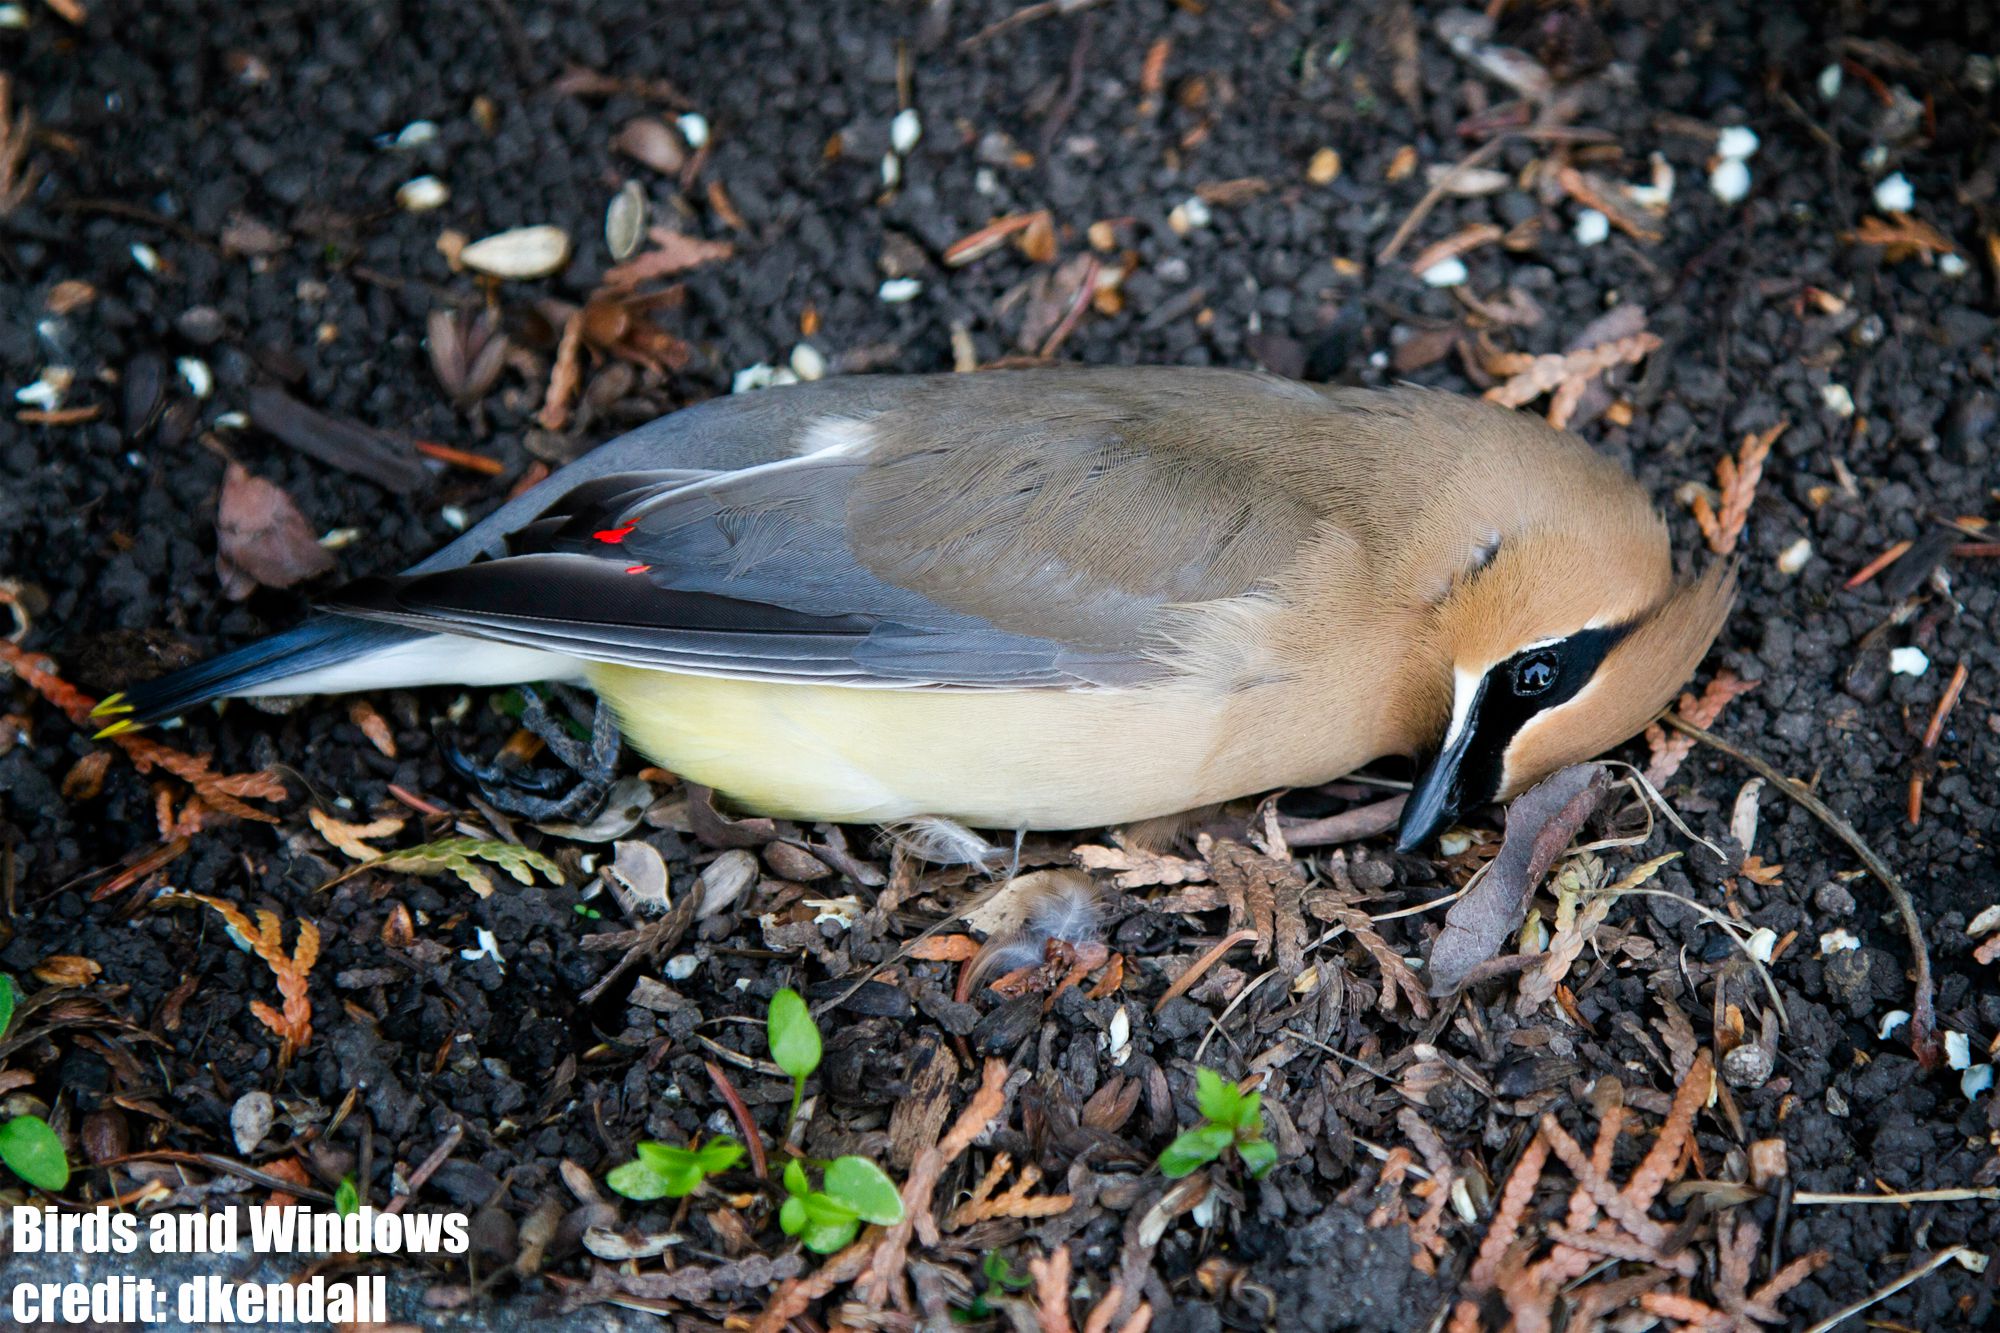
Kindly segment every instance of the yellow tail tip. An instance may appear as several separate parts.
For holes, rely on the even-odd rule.
[[[93,740],[103,740],[138,731],[142,729],[143,724],[128,719],[121,719],[106,726],[94,734]]]
[[[117,715],[133,711],[132,705],[127,702],[125,693],[118,692],[106,697],[93,708],[90,714],[93,718]]]

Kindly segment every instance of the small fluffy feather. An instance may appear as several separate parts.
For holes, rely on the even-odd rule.
[[[1043,875],[1031,890],[1016,928],[992,934],[972,960],[968,977],[975,987],[987,978],[1042,963],[1046,956],[1046,946],[1055,939],[1078,945],[1099,940],[1104,929],[1103,904],[1097,886],[1085,875],[1072,873]]]

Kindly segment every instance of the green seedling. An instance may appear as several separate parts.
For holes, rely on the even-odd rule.
[[[1264,1138],[1260,1093],[1242,1093],[1235,1085],[1207,1067],[1197,1069],[1197,1103],[1205,1122],[1179,1135],[1160,1156],[1159,1165],[1164,1176],[1178,1179],[1221,1157],[1232,1147],[1253,1178],[1260,1178],[1276,1164],[1276,1148]]]
[[[38,1115],[24,1114],[0,1124],[0,1160],[16,1175],[29,1184],[52,1193],[60,1192],[68,1183],[69,1167],[61,1141],[45,1120]]]
[[[767,1017],[767,1038],[771,1059],[794,1080],[794,1091],[787,1123],[787,1131],[797,1116],[802,1099],[805,1080],[818,1068],[822,1053],[821,1036],[803,997],[790,988],[781,988],[771,997]]]
[[[343,1177],[336,1188],[333,1198],[334,1207],[337,1214],[343,1217],[355,1214],[359,1208],[359,1193],[354,1175],[350,1174]]]
[[[804,1166],[796,1158],[787,1164],[782,1179],[788,1196],[780,1211],[780,1225],[785,1234],[799,1237],[806,1248],[820,1254],[831,1254],[852,1242],[864,1222],[887,1226],[901,1221],[905,1213],[897,1187],[879,1167],[861,1156],[842,1156],[825,1165],[822,1190],[811,1190]]]
[[[1025,1289],[1034,1285],[1033,1278],[1014,1275],[1004,1254],[996,1250],[988,1253],[982,1263],[982,1271],[987,1280],[986,1289],[974,1297],[970,1304],[952,1311],[954,1322],[969,1323],[987,1319],[998,1313],[997,1306],[1012,1292]]]
[[[0,1161],[17,1176],[31,1185],[53,1193],[61,1191],[68,1184],[69,1168],[61,1140],[41,1116],[26,1114],[0,1123]],[[4,1037],[13,1019],[17,992],[11,976],[0,972],[0,1037]]]
[[[699,1147],[676,1147],[643,1140],[635,1145],[635,1159],[612,1170],[605,1180],[610,1190],[635,1202],[663,1198],[682,1198],[694,1192],[705,1179],[727,1170],[744,1156],[744,1147],[728,1137],[718,1137]]]

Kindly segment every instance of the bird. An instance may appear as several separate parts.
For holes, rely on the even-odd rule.
[[[401,575],[346,584],[301,625],[105,699],[112,733],[225,697],[336,693],[429,685],[584,684],[599,697],[598,741],[624,739],[652,761],[751,813],[870,825],[930,818],[977,830],[1066,830],[1127,824],[1335,779],[1391,755],[1418,761],[1396,841],[1412,852],[1461,817],[1634,736],[1699,668],[1735,598],[1733,565],[1677,575],[1665,520],[1623,467],[1540,418],[1442,389],[1333,387],[1218,367],[1042,367],[963,374],[854,376],[719,398],[672,413],[581,456]]]

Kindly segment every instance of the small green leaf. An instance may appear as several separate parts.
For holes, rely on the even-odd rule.
[[[787,1235],[796,1236],[803,1230],[807,1220],[806,1207],[802,1197],[795,1195],[787,1198],[781,1207],[779,1219],[782,1231]]]
[[[808,1179],[801,1163],[796,1158],[787,1162],[782,1175],[783,1184],[788,1193],[794,1197],[802,1198],[809,1192]]]
[[[819,1254],[829,1254],[839,1251],[853,1241],[859,1230],[859,1221],[851,1216],[842,1221],[808,1221],[801,1236],[805,1248]]]
[[[852,1209],[862,1219],[880,1225],[892,1225],[902,1220],[904,1211],[899,1192],[891,1179],[878,1167],[866,1158],[850,1155],[834,1159],[825,1171],[825,1190],[829,1196]]]
[[[1234,1117],[1241,1099],[1233,1084],[1226,1083],[1216,1071],[1203,1067],[1196,1070],[1197,1085],[1196,1102],[1199,1110],[1210,1122],[1234,1124]]]
[[[45,1120],[35,1115],[21,1115],[0,1126],[0,1160],[18,1176],[29,1184],[52,1193],[61,1191],[68,1184],[69,1168],[61,1141]]]
[[[438,840],[363,863],[354,870],[389,871],[427,875],[450,871],[482,898],[492,895],[494,882],[476,862],[483,861],[498,867],[522,885],[533,886],[537,870],[556,886],[564,883],[561,870],[553,860],[538,852],[505,841],[461,837]]]
[[[690,1160],[661,1174],[665,1185],[664,1194],[670,1198],[681,1198],[691,1194],[700,1186],[705,1176],[700,1165],[690,1156]]]
[[[809,1221],[828,1224],[858,1219],[859,1215],[855,1209],[825,1193],[815,1191],[807,1194],[802,1201]]]
[[[641,1141],[635,1144],[635,1157],[653,1170],[663,1174],[678,1167],[691,1163],[695,1160],[694,1154],[685,1149],[650,1141]]]
[[[767,1019],[767,1039],[772,1060],[798,1083],[815,1072],[820,1062],[822,1051],[821,1037],[805,1001],[797,992],[789,988],[781,988],[770,1000]]]
[[[336,1212],[343,1217],[352,1215],[358,1211],[359,1203],[358,1191],[353,1175],[344,1176],[334,1193],[334,1204]]]
[[[1261,1110],[1261,1092],[1253,1092],[1242,1096],[1241,1102],[1233,1122],[1238,1131],[1246,1131],[1253,1135],[1261,1134],[1262,1127]]]
[[[1161,1154],[1159,1165],[1163,1175],[1171,1179],[1182,1178],[1217,1158],[1222,1150],[1210,1137],[1203,1137],[1203,1130],[1191,1130],[1180,1134]]]
[[[16,991],[11,976],[5,973],[0,973],[0,1037],[4,1037],[11,1021],[16,1001]]]
[[[668,1182],[665,1175],[641,1158],[623,1164],[613,1169],[606,1177],[606,1184],[612,1191],[630,1200],[643,1202],[667,1196]]]
[[[728,1137],[720,1137],[704,1145],[696,1154],[696,1160],[702,1172],[707,1175],[717,1174],[730,1168],[744,1156],[744,1147]]]
[[[1017,1290],[1025,1289],[1034,1285],[1033,1277],[1015,1275],[1005,1255],[998,1250],[988,1253],[981,1267],[990,1284],[1006,1289]]]
[[[1266,1140],[1259,1138],[1239,1143],[1236,1148],[1239,1157],[1254,1178],[1261,1178],[1273,1168],[1277,1161],[1277,1151],[1274,1145]]]

